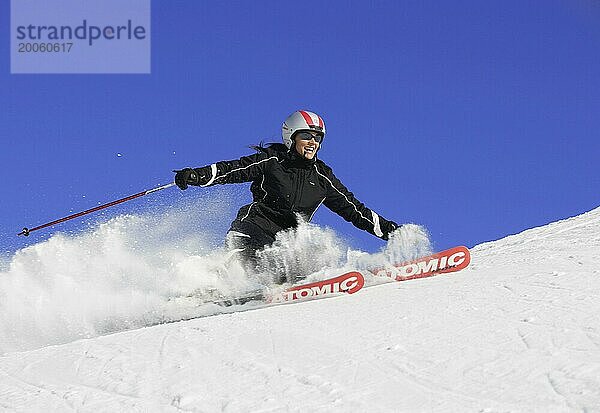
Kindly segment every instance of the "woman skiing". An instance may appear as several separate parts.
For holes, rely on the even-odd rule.
[[[247,267],[256,269],[257,259],[256,252],[273,243],[278,232],[297,227],[302,220],[310,221],[321,203],[355,226],[387,241],[390,233],[399,227],[396,223],[385,219],[363,205],[335,176],[330,168],[316,155],[322,145],[326,130],[321,116],[309,111],[301,110],[291,114],[282,125],[283,144],[273,143],[266,147],[255,147],[258,153],[235,160],[218,162],[199,168],[186,168],[176,171],[175,182],[183,191],[190,185],[205,187],[220,184],[250,182],[254,202],[241,207],[227,235],[228,246],[239,250],[243,261]]]

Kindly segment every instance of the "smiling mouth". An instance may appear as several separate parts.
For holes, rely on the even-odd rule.
[[[316,151],[316,147],[312,147],[312,146],[310,147],[305,147],[304,149],[304,153],[307,154],[314,154]]]

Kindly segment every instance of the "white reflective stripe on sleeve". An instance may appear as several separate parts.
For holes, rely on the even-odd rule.
[[[327,180],[332,187],[333,188],[341,195],[345,198],[345,199],[363,219],[370,223],[374,225],[374,222],[368,218],[363,215],[358,209],[355,204],[350,201],[346,195],[337,188],[335,186],[330,179],[319,171],[316,165],[315,164],[315,169],[318,174]]]
[[[205,187],[211,185],[215,180],[216,179],[217,171],[217,166],[216,164],[212,164],[211,167],[211,175],[212,173],[211,179],[205,184],[200,186]]]
[[[250,238],[250,235],[245,234],[237,231],[232,231],[234,230],[227,232],[227,236],[236,237],[241,237]]]
[[[278,160],[277,156],[272,156],[272,157],[261,160],[262,161],[255,162],[244,167],[237,168],[230,171],[220,176],[217,176],[217,172],[218,172],[216,164],[212,164],[211,167],[212,177],[210,181],[206,184],[202,186],[207,186],[213,183],[216,179],[220,179],[225,177],[231,173],[246,169],[258,164],[274,159]]]
[[[244,167],[237,168],[230,171],[219,177],[220,178],[224,177],[234,172],[235,172],[246,169],[264,162],[274,159],[278,160],[277,156],[274,156],[270,157],[248,165]]]
[[[372,213],[374,225],[374,234],[379,237],[383,237],[383,233],[380,226],[380,222],[378,214],[377,214],[373,211],[371,211]]]

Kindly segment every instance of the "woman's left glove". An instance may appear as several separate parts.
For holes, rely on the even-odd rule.
[[[392,221],[385,220],[380,217],[380,227],[382,231],[383,234],[382,239],[386,240],[386,242],[389,238],[390,234],[401,226],[396,223]]]

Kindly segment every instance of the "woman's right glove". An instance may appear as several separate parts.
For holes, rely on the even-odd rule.
[[[174,179],[175,183],[179,188],[183,190],[187,189],[188,185],[194,185],[198,186],[207,184],[211,177],[211,167],[209,166],[199,168],[185,168],[181,170],[173,170],[176,174]]]

